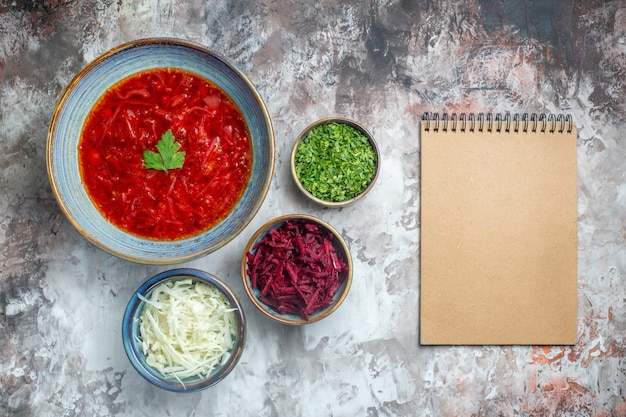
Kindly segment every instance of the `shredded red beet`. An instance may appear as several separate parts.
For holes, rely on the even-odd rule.
[[[296,314],[306,319],[320,308],[327,307],[346,277],[347,265],[345,260],[337,251],[333,245],[334,235],[319,225],[307,220],[286,221],[281,227],[269,231],[247,254],[248,275],[251,281],[252,288],[259,291],[258,299],[281,314]]]

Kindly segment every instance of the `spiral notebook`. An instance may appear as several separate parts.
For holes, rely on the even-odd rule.
[[[474,114],[447,115],[427,114],[421,122],[420,335],[422,345],[575,345],[577,338],[577,207],[576,128],[569,115],[546,115]]]

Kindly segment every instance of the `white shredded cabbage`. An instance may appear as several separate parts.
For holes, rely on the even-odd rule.
[[[154,289],[149,298],[139,297],[145,302],[145,306],[139,318],[140,341],[147,364],[159,371],[165,377],[181,381],[186,378],[196,376],[206,376],[226,361],[234,345],[237,324],[234,312],[236,310],[215,286],[189,279],[164,282]]]

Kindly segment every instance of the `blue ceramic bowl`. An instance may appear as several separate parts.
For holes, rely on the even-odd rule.
[[[245,247],[241,264],[241,273],[245,290],[253,305],[266,316],[280,323],[294,325],[310,324],[322,320],[338,309],[348,294],[352,283],[353,267],[351,254],[347,245],[340,233],[329,224],[313,216],[302,214],[291,214],[276,218],[268,222],[256,231]],[[266,304],[259,299],[259,290],[253,288],[248,272],[247,253],[256,254],[255,245],[260,241],[273,229],[279,228],[287,221],[307,221],[317,224],[334,235],[333,247],[344,258],[347,265],[347,272],[341,285],[333,297],[331,302],[327,307],[319,309],[306,319],[297,314],[282,314]]]
[[[206,272],[194,269],[180,268],[163,272],[154,276],[141,285],[131,298],[124,313],[122,328],[122,338],[125,351],[131,363],[141,376],[151,383],[165,390],[176,392],[192,392],[208,388],[223,380],[234,368],[242,355],[246,339],[246,323],[244,313],[237,298],[228,286],[216,277]],[[214,286],[226,297],[232,307],[236,309],[235,313],[237,320],[237,329],[235,345],[227,361],[205,378],[194,377],[185,379],[181,382],[173,379],[166,379],[156,370],[146,363],[146,357],[142,351],[139,335],[139,318],[143,310],[144,303],[139,297],[149,298],[152,290],[164,282],[188,278]]]
[[[116,256],[140,263],[159,264],[172,264],[196,258],[216,250],[230,241],[244,229],[261,207],[269,188],[273,173],[275,157],[275,142],[272,123],[267,108],[252,84],[245,75],[224,58],[193,43],[172,39],[155,38],[136,41],[122,45],[102,55],[86,67],[71,81],[56,106],[49,129],[47,143],[47,169],[53,192],[63,212],[76,229],[90,241],[102,249]],[[121,80],[136,73],[151,69],[168,67],[186,70],[206,78],[218,85],[233,99],[243,113],[252,138],[253,161],[250,181],[239,202],[225,219],[204,233],[185,239],[173,241],[160,241],[144,239],[121,230],[106,220],[94,205],[83,187],[79,168],[77,148],[84,123],[91,109],[104,92]]]

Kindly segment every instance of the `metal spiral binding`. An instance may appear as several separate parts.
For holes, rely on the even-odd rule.
[[[462,132],[507,132],[505,133],[513,132],[517,133],[521,131],[525,133],[529,131],[535,133],[538,131],[542,133],[547,131],[550,133],[571,133],[573,128],[573,120],[571,115],[556,114],[539,114],[533,113],[529,115],[528,113],[519,114],[501,113],[451,113],[453,114],[443,113],[440,118],[439,113],[424,113],[422,120],[426,122],[425,131]]]

